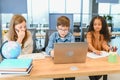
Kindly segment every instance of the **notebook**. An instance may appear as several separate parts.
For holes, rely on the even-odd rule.
[[[54,46],[54,56],[53,60],[55,64],[64,63],[83,63],[87,60],[86,59],[88,48],[88,44],[85,42],[75,42],[71,43],[69,42],[67,43],[55,43]]]
[[[0,71],[0,74],[3,75],[29,75],[30,72],[33,66],[34,65],[30,65],[30,67],[26,70],[28,71]]]
[[[0,72],[23,72],[27,71],[32,64],[32,59],[4,59],[0,64]]]

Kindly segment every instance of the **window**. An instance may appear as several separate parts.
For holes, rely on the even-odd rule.
[[[113,27],[113,28],[117,28],[120,27],[120,23],[118,22],[120,22],[119,17],[120,19],[120,9],[119,11],[120,7],[120,4],[115,4],[103,3],[99,3],[99,9],[98,13],[101,15],[110,15],[114,18],[112,19]]]
[[[30,1],[32,2],[28,1],[28,6],[30,11],[28,12],[28,16],[30,21],[28,21],[32,24],[44,24],[48,23],[48,0],[43,0],[45,1],[41,0],[32,0]],[[31,9],[30,10],[30,8],[31,8]]]
[[[65,13],[65,0],[49,0],[49,3],[50,7],[49,5],[50,13]]]
[[[81,0],[66,0],[66,13],[80,13],[81,5],[80,7],[81,3]]]

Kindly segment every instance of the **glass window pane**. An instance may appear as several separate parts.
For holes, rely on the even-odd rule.
[[[81,0],[66,0],[66,12],[69,13],[80,13],[81,5],[80,7],[81,3]]]
[[[73,21],[76,22],[80,22],[80,14],[78,13],[79,14],[74,14],[73,19],[74,17]]]
[[[115,5],[111,5],[111,14],[120,14],[120,4],[113,4]]]
[[[112,22],[113,24],[113,28],[115,28],[120,27],[120,9],[119,11],[120,7],[120,4],[112,4],[111,7],[111,14],[113,18]]]
[[[83,0],[83,13],[89,13],[90,5],[89,4],[90,0]]]
[[[81,26],[85,27],[89,24],[90,18],[90,7],[91,9],[90,4],[90,0],[83,0],[83,10],[82,21],[83,25]]]
[[[2,20],[1,18],[2,23],[2,27],[5,28],[8,26],[5,24],[10,23],[11,17],[12,19],[13,14],[1,14],[2,18],[1,16]]]
[[[50,7],[49,5],[50,13],[64,13],[65,11],[65,0],[49,0],[50,4],[49,2]]]
[[[90,19],[89,16],[91,15],[87,14],[84,14],[83,16],[82,25],[83,23],[82,27],[87,27],[85,26],[89,25],[90,21],[89,23]]]
[[[12,14],[1,14],[0,17],[1,15],[1,20],[2,28],[5,29],[3,28],[8,28],[11,20],[14,14],[10,13]],[[27,14],[20,14],[25,17],[26,21],[27,19]]]
[[[118,14],[114,15],[112,15],[113,19],[112,21],[113,25],[113,28],[120,28],[120,15]]]
[[[109,14],[109,12],[110,4],[106,3],[99,3],[98,8],[98,14]]]
[[[35,24],[42,24],[40,23],[44,24],[48,23],[48,0],[31,0],[32,2],[31,7],[32,9],[31,10],[32,22]]]

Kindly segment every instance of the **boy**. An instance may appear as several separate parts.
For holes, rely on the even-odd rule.
[[[54,57],[54,43],[59,43],[64,42],[62,43],[67,42],[75,42],[74,36],[69,32],[70,26],[70,22],[69,18],[65,16],[62,16],[58,18],[57,21],[57,28],[56,26],[57,32],[52,33],[49,39],[49,41],[45,51],[46,51],[47,54],[53,57]],[[75,80],[75,78],[65,78],[65,80],[70,80]],[[53,80],[64,80],[63,78],[58,79],[57,77],[56,79]]]

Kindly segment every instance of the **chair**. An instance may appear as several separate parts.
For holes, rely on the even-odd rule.
[[[46,46],[47,47],[50,35],[54,32],[58,30],[48,29],[50,30],[46,30],[45,40],[44,49],[43,47],[42,51],[45,51]]]
[[[103,80],[107,80],[107,75],[103,75]]]
[[[76,33],[80,33],[81,29],[80,31],[80,25],[74,25],[74,27],[73,32]],[[80,36],[75,36],[75,42],[80,42]]]
[[[37,49],[36,48],[36,29],[34,28],[30,29],[27,29],[31,32],[32,36],[33,42],[33,53],[36,53]]]
[[[110,33],[110,35],[113,31],[112,27],[108,27],[108,29]],[[111,35],[111,39],[115,39],[116,37],[116,35],[112,36],[114,35]]]
[[[85,41],[85,37],[88,30],[88,28],[84,27],[86,28],[82,28],[81,37],[81,42],[84,42]]]
[[[38,28],[38,24],[30,24],[30,28]]]

